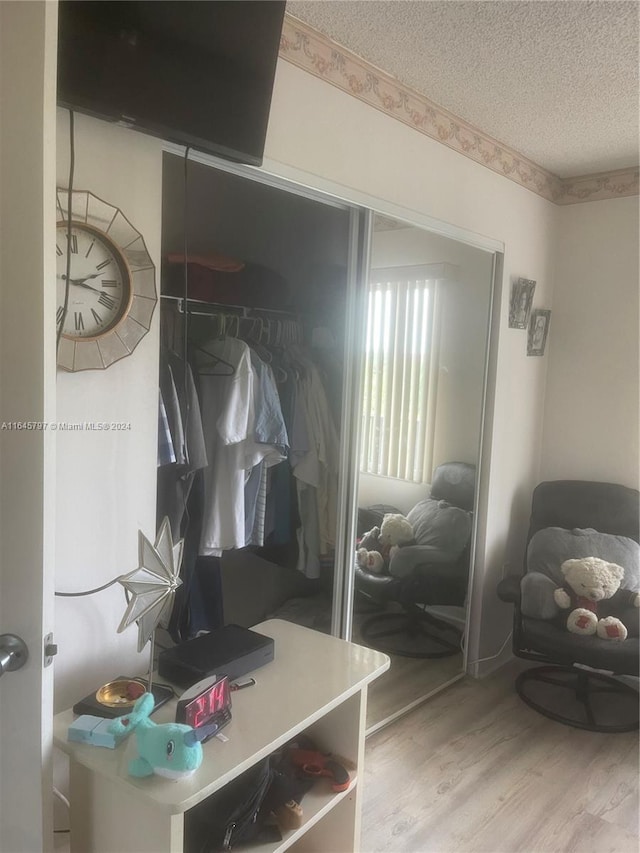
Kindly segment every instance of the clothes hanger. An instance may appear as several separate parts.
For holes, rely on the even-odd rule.
[[[269,345],[271,341],[271,321],[267,318],[261,318],[260,343],[264,343],[265,345]]]
[[[262,343],[264,332],[265,321],[260,317],[256,317],[251,319],[255,321],[250,333],[253,333],[258,328],[258,334],[256,339],[252,340],[252,348],[261,359],[261,360],[270,365],[273,363],[273,356],[265,344]]]
[[[262,343],[264,332],[264,320],[260,317],[254,317],[254,326],[252,329],[252,335],[257,328],[257,336],[255,339],[259,345]]]
[[[240,338],[240,319],[239,315],[223,315],[224,319],[224,334],[229,337]],[[229,325],[227,330],[227,321]],[[234,328],[234,320],[235,322],[235,331]]]
[[[218,376],[231,376],[235,374],[236,370],[235,366],[225,359],[200,344],[190,341],[190,349],[201,353],[213,360],[213,364],[207,365],[197,365],[197,371],[199,375]],[[221,314],[211,314],[209,316],[215,319],[217,324],[217,330],[216,339],[221,339],[225,336],[227,315]]]
[[[229,362],[204,347],[199,345],[191,344],[193,349],[206,355],[214,361],[213,365],[209,365],[210,369],[203,369],[203,366],[198,366],[198,374],[212,376],[231,376],[235,374],[235,367]],[[220,367],[225,368],[221,370],[217,369]],[[208,366],[204,364],[205,368]]]

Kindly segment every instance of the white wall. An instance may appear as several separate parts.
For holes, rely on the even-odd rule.
[[[560,211],[559,220],[556,286],[551,324],[550,372],[545,406],[542,478],[590,479],[614,482],[637,488],[640,480],[638,438],[639,386],[638,329],[639,303],[639,227],[637,198],[623,198],[565,207]]]
[[[103,371],[57,372],[57,420],[62,422],[111,421],[130,423],[131,429],[117,432],[57,432],[57,511],[56,590],[75,591],[96,587],[138,566],[138,528],[153,541],[155,533],[156,446],[158,369],[158,312],[156,308],[151,330],[131,355]],[[142,234],[159,272],[161,216],[161,143],[153,138],[76,114],[74,189],[90,191],[121,210]],[[60,649],[56,662],[55,708],[66,708],[115,675],[144,672],[149,654],[137,655],[137,631],[134,625],[118,636],[116,630],[127,604],[120,584],[86,598],[56,598],[56,639]],[[69,155],[68,112],[59,109],[57,147],[58,185],[67,187]]]
[[[53,220],[55,200],[55,138],[54,134],[57,13],[55,4],[1,2],[0,7],[0,424],[0,633],[13,633],[24,639],[29,655],[21,670],[4,674],[0,687],[0,850],[15,853],[50,850],[52,814],[51,806],[53,667],[43,668],[44,637],[54,629],[53,603],[55,518],[54,505],[55,444],[52,431],[5,428],[4,422],[48,424],[55,416],[55,260]]]
[[[497,600],[495,589],[505,564],[521,564],[532,490],[539,479],[543,406],[548,358],[527,358],[525,331],[507,329],[509,286],[511,278],[521,276],[537,280],[537,304],[550,305],[553,282],[553,249],[557,210],[552,204],[299,69],[279,61],[265,153],[285,177],[290,166],[308,173],[310,183],[328,180],[486,236],[505,242],[503,289],[498,295],[499,321],[494,338],[495,384],[490,390],[493,405],[488,413],[488,447],[492,455],[491,469],[483,499],[487,510],[478,517],[482,545],[475,567],[475,592],[471,610],[470,659],[496,653],[510,630],[511,609]]]
[[[583,205],[561,211],[539,197],[287,63],[279,61],[266,149],[269,166],[280,175],[305,172],[311,185],[322,187],[324,180],[343,186],[344,192],[364,193],[505,243],[505,251],[493,352],[495,379],[490,390],[487,448],[491,455],[491,468],[483,497],[485,509],[478,519],[482,543],[475,568],[475,588],[469,649],[472,658],[496,653],[510,629],[511,610],[497,601],[495,588],[506,564],[516,568],[521,562],[532,490],[539,479],[546,375],[549,358],[526,357],[526,332],[507,328],[509,285],[514,276],[536,279],[536,306],[554,308],[549,346],[552,358],[558,323],[552,300],[556,223],[575,219],[576,234],[591,207],[632,204],[634,200]],[[132,357],[102,373],[59,378],[59,418],[98,417],[106,405],[112,417],[135,420],[135,430],[120,444],[111,436],[101,456],[88,436],[68,436],[60,446],[59,525],[63,538],[58,550],[59,582],[72,587],[103,581],[136,565],[136,528],[153,528],[155,398],[140,398],[147,387],[154,394],[156,326]],[[78,117],[78,187],[89,188],[120,205],[143,232],[156,259],[160,230],[160,146],[155,140]],[[124,665],[134,660],[135,630],[117,639],[114,631],[124,601],[115,590],[90,599],[58,604],[58,624],[64,633],[58,665],[59,703],[76,698],[79,686],[95,683],[112,674],[115,659]],[[59,139],[61,178],[66,174],[64,129]],[[92,503],[83,498],[93,490]],[[108,473],[106,485],[99,475]]]

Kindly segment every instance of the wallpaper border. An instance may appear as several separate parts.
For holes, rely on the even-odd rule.
[[[569,204],[635,195],[639,194],[639,168],[632,168],[566,179],[559,178],[527,158],[431,101],[423,95],[398,81],[308,25],[287,13],[284,20],[279,53],[280,57],[465,156],[556,204]]]

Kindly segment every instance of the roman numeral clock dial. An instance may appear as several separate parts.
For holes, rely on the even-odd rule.
[[[56,324],[59,335],[58,366],[65,370],[103,369],[133,352],[137,344],[149,329],[157,298],[155,286],[155,269],[141,235],[119,210],[86,191],[74,191],[72,195],[70,231],[68,220],[68,190],[59,189],[57,195],[58,217],[56,234],[57,286]],[[67,262],[71,269],[67,277]]]
[[[84,338],[95,338],[113,327],[121,318],[128,305],[130,298],[129,271],[121,256],[111,244],[92,230],[72,223],[70,247],[71,259],[71,270],[66,314],[63,326],[63,334]],[[66,249],[68,236],[66,225],[58,227],[57,246],[62,250],[57,256],[58,321],[62,319],[66,285]]]

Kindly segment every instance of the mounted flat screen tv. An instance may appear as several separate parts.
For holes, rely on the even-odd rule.
[[[59,5],[58,104],[108,121],[112,121],[238,162],[260,165],[262,160],[284,12],[285,0],[112,0],[61,0]]]

